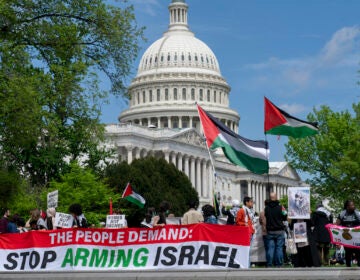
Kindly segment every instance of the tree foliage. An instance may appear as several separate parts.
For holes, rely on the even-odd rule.
[[[313,137],[309,137],[301,139],[295,139],[289,138],[289,142],[286,146],[287,149],[286,158],[292,165],[296,169],[306,172],[310,175],[309,183],[314,187],[314,190],[324,198],[328,198],[338,209],[344,200],[351,198],[356,200],[360,200],[360,190],[359,186],[360,178],[360,103],[353,105],[354,112],[345,111],[341,112],[335,112],[326,106],[322,106],[319,111],[314,109],[313,113],[308,116],[308,120],[319,122],[319,134]]]
[[[111,189],[117,193],[122,193],[128,182],[130,182],[133,188],[141,195],[145,198],[146,202],[145,209],[141,209],[123,199],[119,200],[118,204],[120,208],[125,208],[127,212],[128,220],[129,225],[138,225],[144,217],[146,207],[153,207],[157,208],[162,201],[168,201],[171,206],[170,212],[177,216],[181,216],[188,210],[188,202],[191,200],[198,200],[198,194],[185,174],[181,172],[172,164],[167,163],[164,159],[156,159],[152,157],[143,159],[135,160],[129,165],[125,162],[108,166],[105,173],[106,181]]]
[[[61,181],[52,181],[49,188],[44,189],[41,195],[42,209],[46,209],[47,193],[58,189],[59,201],[57,209],[58,212],[68,213],[68,209],[71,204],[76,203],[80,204],[87,219],[90,224],[97,224],[101,221],[106,221],[106,215],[109,214],[109,205],[110,197],[116,200],[121,195],[112,193],[108,187],[90,169],[81,167],[75,162],[71,163],[69,172],[61,176]]]
[[[2,166],[13,168],[30,179],[33,185],[44,185],[67,170],[67,159],[76,160],[87,154],[89,163],[96,167],[96,162],[106,157],[106,153],[97,149],[102,140],[104,129],[99,123],[100,107],[107,99],[107,94],[99,89],[98,70],[102,71],[111,81],[111,92],[122,96],[125,92],[124,81],[130,70],[130,66],[138,51],[137,42],[142,36],[142,29],[136,26],[132,7],[121,1],[122,9],[106,5],[103,0],[80,0],[74,1],[52,0],[0,0],[0,162]]]

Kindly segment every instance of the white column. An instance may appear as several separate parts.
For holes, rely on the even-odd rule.
[[[160,128],[161,126],[161,120],[159,116],[157,119],[157,127]]]
[[[204,196],[208,198],[210,193],[213,188],[213,176],[214,176],[211,163],[210,161],[207,166],[208,181],[208,185],[205,189],[205,193]]]
[[[171,156],[171,161],[174,165],[176,168],[176,154],[172,153]]]
[[[127,149],[127,160],[128,164],[132,164],[131,163],[133,159],[132,152],[133,147],[132,146],[128,146],[126,147]]]
[[[170,162],[170,158],[169,155],[170,157],[170,152],[168,151],[164,151],[165,159],[169,164]]]
[[[188,176],[189,180],[190,178],[189,162],[189,158],[188,156],[184,156],[184,162],[185,160],[184,165],[184,170],[185,174]]]
[[[179,120],[179,128],[182,128],[182,118],[180,115]]]
[[[251,181],[247,181],[247,196],[251,197]],[[243,200],[243,197],[242,198]]]
[[[177,167],[179,171],[183,171],[183,166],[182,168],[183,164],[183,158],[181,154],[179,154],[178,157]]]
[[[206,197],[205,194],[205,189],[209,188],[208,187],[208,183],[207,176],[208,178],[207,174],[208,175],[207,173],[206,162],[202,162],[202,189],[201,187],[202,191],[202,196],[205,197]]]
[[[193,117],[192,116],[188,117],[190,118],[189,123],[189,127],[192,128],[193,126]]]
[[[173,127],[171,125],[171,117],[168,117],[167,122],[168,120],[168,128],[169,128]]]
[[[200,159],[197,159],[196,164],[196,189],[199,195],[200,197],[201,195],[201,164]]]
[[[138,159],[140,158],[140,149],[137,149],[136,151],[135,158]]]
[[[191,182],[194,188],[196,189],[195,180],[195,159],[193,158],[191,158],[190,163],[191,175],[190,173],[191,177]]]

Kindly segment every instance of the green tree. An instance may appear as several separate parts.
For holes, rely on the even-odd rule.
[[[109,205],[110,197],[117,200],[121,195],[112,193],[106,185],[96,176],[92,170],[80,167],[76,162],[71,163],[69,172],[61,176],[61,181],[52,181],[49,188],[44,190],[41,195],[42,208],[46,210],[47,197],[47,193],[58,189],[59,197],[59,203],[57,209],[58,212],[68,213],[68,209],[71,204],[76,203],[80,204],[87,219],[90,224],[97,224],[102,221],[106,221],[106,215],[109,214]]]
[[[329,198],[332,203],[336,208],[340,208],[345,200],[351,198],[356,200],[360,200],[360,190],[359,186],[360,178],[360,103],[353,105],[354,113],[347,111],[339,112],[335,112],[326,106],[322,106],[319,111],[314,109],[313,113],[308,116],[309,120],[318,122],[320,133],[313,137],[309,137],[301,139],[294,139],[290,138],[286,146],[287,149],[286,158],[292,165],[296,169],[306,172],[310,175],[308,181],[317,193],[323,198]]]
[[[101,105],[107,100],[108,93],[99,90],[99,69],[111,82],[111,93],[120,96],[125,96],[124,80],[129,73],[131,64],[138,51],[138,41],[142,36],[142,28],[137,28],[132,7],[123,2],[119,2],[120,8],[106,5],[104,0],[81,0],[73,1],[51,0],[0,0],[0,154],[1,166],[14,168],[30,179],[33,185],[44,185],[67,170],[67,159],[76,160],[87,154],[89,163],[94,167],[98,161],[105,158],[107,154],[97,148],[102,140],[104,129],[99,123]]]
[[[145,209],[140,209],[132,204],[123,199],[118,201],[119,207],[124,208],[128,217],[128,222],[130,226],[137,226],[144,216],[147,207],[155,207],[157,210],[159,205],[162,201],[168,201],[171,206],[170,212],[178,216],[182,216],[184,212],[188,210],[188,204],[189,200],[198,200],[198,195],[188,178],[184,173],[179,171],[173,164],[170,164],[163,159],[158,159],[151,157],[146,157],[148,158],[135,160],[129,165],[125,162],[120,163],[108,166],[105,172],[106,180],[109,186],[113,191],[121,194],[129,181],[137,192],[145,198],[146,202]]]

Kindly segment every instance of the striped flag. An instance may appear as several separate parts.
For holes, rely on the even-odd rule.
[[[130,202],[136,204],[138,207],[143,208],[146,202],[144,198],[140,195],[138,193],[134,192],[130,184],[131,183],[128,183],[122,195],[122,198],[124,198]]]
[[[268,144],[266,141],[253,141],[240,136],[233,132],[217,119],[210,114],[206,112],[198,105],[197,106],[200,119],[206,139],[207,146],[212,149],[219,148],[221,147],[225,155],[230,162],[245,168],[254,173],[259,174],[268,173],[269,168],[268,157],[269,153]]]
[[[317,134],[318,130],[317,123],[309,122],[298,119],[290,115],[276,106],[270,101],[265,97],[265,115],[264,128],[265,134],[282,135],[290,136],[294,138],[302,138],[308,136]]]

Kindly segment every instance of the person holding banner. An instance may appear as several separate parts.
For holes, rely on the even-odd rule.
[[[339,215],[336,222],[338,226],[339,225],[350,228],[360,226],[360,212],[355,208],[355,204],[353,200],[347,200],[344,204],[344,209]],[[345,258],[346,266],[351,268],[353,254],[355,257],[357,261],[357,264],[360,268],[360,248],[349,248],[345,247]]]
[[[86,228],[88,227],[86,218],[85,217],[82,211],[82,208],[80,204],[76,204],[76,203],[69,206],[69,211],[71,215],[72,215],[74,219],[73,226],[76,227],[82,228]]]
[[[158,215],[154,217],[153,222],[153,227],[164,226],[166,225],[166,216],[170,208],[170,203],[166,201],[162,201],[159,206],[159,213]]]
[[[182,219],[181,222],[183,225],[194,224],[199,223],[204,221],[203,215],[198,211],[195,209],[199,206],[198,205],[197,201],[194,200],[190,200],[192,201],[189,201],[189,210],[185,213],[184,214]]]

